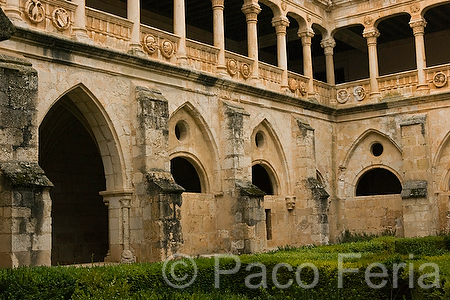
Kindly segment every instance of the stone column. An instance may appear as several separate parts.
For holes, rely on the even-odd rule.
[[[363,37],[367,39],[368,50],[369,66],[370,85],[371,89],[370,96],[373,97],[379,97],[380,95],[377,79],[379,75],[378,70],[377,45],[377,39],[380,35],[379,31],[375,28],[366,28],[363,33]]]
[[[312,62],[311,43],[311,39],[314,35],[314,31],[310,28],[306,28],[306,29],[298,32],[298,34],[301,39],[303,51],[303,57],[304,75],[309,78],[307,88],[307,92],[309,96],[315,95],[313,81],[313,67]]]
[[[248,57],[253,60],[252,75],[252,79],[259,79],[258,52],[258,44],[257,21],[257,16],[261,11],[260,6],[256,3],[245,3],[242,8],[242,12],[245,14],[247,23],[247,29]]]
[[[23,19],[22,14],[20,10],[20,0],[7,0],[6,2],[6,6],[4,9],[5,14],[6,14],[13,23],[17,25],[25,25],[26,23]]]
[[[186,31],[185,8],[185,0],[174,0],[174,14],[173,18],[174,26],[174,34],[180,37],[178,48],[178,65],[187,65],[186,46]]]
[[[136,262],[136,258],[132,252],[130,246],[130,216],[131,200],[131,196],[126,196],[120,200],[120,202],[122,209],[122,217],[123,239],[123,251],[121,257],[121,263],[132,263]]]
[[[335,85],[335,76],[334,67],[333,54],[333,50],[336,45],[335,41],[332,37],[328,37],[321,40],[321,46],[324,50],[326,67],[326,71],[327,83],[331,85]]]
[[[85,4],[85,0],[71,0],[74,2],[73,3],[77,4],[77,7],[74,13],[74,16],[72,32],[72,38],[78,41],[87,42],[93,43],[92,42],[87,33],[86,26],[86,17]]]
[[[416,60],[418,75],[418,85],[417,90],[427,90],[429,89],[428,85],[426,81],[426,76],[425,72],[426,64],[425,48],[424,41],[424,29],[426,25],[426,22],[423,18],[415,20],[411,20],[409,24],[412,29],[415,39]]]
[[[287,57],[286,34],[286,29],[289,25],[289,21],[286,17],[282,16],[272,20],[272,24],[275,28],[277,37],[277,49],[278,67],[283,69],[281,89],[286,91],[288,88],[288,70]]]
[[[140,41],[140,0],[127,0],[127,20],[133,21],[133,25],[131,29],[131,36],[129,53],[137,55],[144,56],[144,53]],[[85,0],[80,0],[83,1]]]
[[[218,60],[217,65],[217,73],[221,75],[227,75],[226,65],[225,58],[225,45],[224,22],[224,17],[223,13],[224,9],[224,0],[211,0],[212,4],[213,14],[213,21],[214,43],[215,47],[219,48]]]

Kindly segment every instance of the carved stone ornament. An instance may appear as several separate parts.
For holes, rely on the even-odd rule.
[[[356,86],[355,88],[354,86],[353,94],[356,100],[361,101],[366,97],[366,93],[363,87],[361,86]]]
[[[246,79],[250,77],[251,73],[250,67],[249,64],[245,63],[242,63],[240,68],[240,72],[241,72],[243,78]]]
[[[373,22],[373,17],[371,16],[365,16],[364,19],[364,24],[367,26],[372,24]]]
[[[349,98],[349,94],[346,89],[342,89],[337,91],[337,101],[342,104],[347,102]]]
[[[172,42],[168,40],[163,40],[161,44],[161,54],[166,58],[170,58],[173,56],[174,50],[174,46]]]
[[[39,0],[28,0],[25,4],[25,12],[30,21],[34,23],[39,23],[43,21],[45,17],[45,12],[44,8],[42,4]]]
[[[70,17],[67,11],[63,8],[56,8],[52,13],[52,21],[55,27],[59,30],[64,30],[68,28],[70,24]]]
[[[287,3],[286,2],[282,2],[281,5],[282,10],[285,11],[286,11],[287,7]]]
[[[142,44],[145,51],[149,53],[149,54],[153,54],[157,51],[158,47],[157,40],[155,36],[151,34],[148,34],[144,36]]]
[[[291,92],[295,92],[298,87],[298,82],[294,78],[290,78],[288,82],[288,86]]]
[[[420,11],[420,8],[418,4],[415,3],[411,5],[410,8],[411,13],[416,13]]]
[[[304,82],[301,82],[298,88],[300,93],[302,96],[306,96],[307,92],[306,87]]]
[[[227,64],[227,70],[230,75],[233,76],[238,72],[238,65],[236,60],[234,59],[228,59]]]
[[[433,80],[433,82],[436,87],[439,88],[444,87],[446,85],[447,81],[447,76],[442,72],[438,72],[434,75]]]

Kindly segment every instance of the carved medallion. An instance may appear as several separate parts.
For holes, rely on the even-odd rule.
[[[363,87],[361,86],[356,86],[355,88],[354,86],[353,94],[356,100],[361,101],[366,97],[366,93]]]
[[[372,24],[373,22],[373,17],[371,16],[365,16],[364,19],[364,24],[367,26]]]
[[[161,54],[166,58],[171,58],[174,52],[174,46],[172,42],[168,40],[163,40],[161,44]]]
[[[64,30],[68,28],[70,24],[70,17],[67,11],[63,8],[56,8],[52,13],[52,21],[55,27],[59,30]]]
[[[43,21],[45,17],[45,12],[44,8],[42,4],[39,0],[28,0],[25,4],[25,12],[31,22],[35,23],[39,23]]]
[[[306,87],[304,82],[301,82],[298,88],[300,93],[302,96],[306,96],[307,92]]]
[[[446,85],[447,81],[447,76],[442,72],[438,72],[434,75],[433,80],[434,85],[438,88],[443,87]]]
[[[245,63],[242,63],[240,68],[240,72],[241,72],[243,78],[246,79],[250,77],[251,72],[249,64]]]
[[[230,75],[234,76],[238,71],[238,65],[236,60],[234,59],[229,59],[227,62],[227,70]]]
[[[290,78],[288,82],[288,86],[291,92],[295,92],[298,87],[297,79],[296,81],[294,78]]]
[[[144,50],[150,54],[154,54],[157,51],[158,47],[157,40],[155,36],[151,34],[148,34],[144,36],[142,44],[143,44]]]
[[[418,4],[415,3],[411,5],[410,8],[411,13],[416,13],[420,11],[420,8]]]
[[[337,91],[337,101],[342,104],[347,102],[349,98],[349,94],[346,89],[342,89]]]

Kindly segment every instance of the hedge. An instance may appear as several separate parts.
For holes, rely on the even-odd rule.
[[[268,253],[238,256],[241,264],[238,272],[231,274],[223,274],[237,266],[234,257],[198,258],[194,260],[197,267],[197,277],[191,284],[183,288],[177,288],[188,282],[192,277],[176,282],[177,287],[172,287],[164,280],[163,267],[168,271],[166,277],[170,279],[170,269],[174,265],[174,274],[180,278],[186,274],[193,275],[195,270],[188,259],[176,260],[166,263],[142,263],[138,264],[84,267],[26,267],[0,270],[0,299],[7,299],[216,299],[220,300],[225,299],[239,300],[244,299],[441,299],[450,299],[450,263],[449,240],[447,236],[409,238],[380,237],[367,241],[317,247],[287,247]],[[418,284],[420,276],[429,285],[434,282],[435,278],[429,269],[420,270],[420,266],[432,262],[439,267],[439,278],[438,287],[423,289]],[[371,285],[379,285],[386,282],[382,288],[371,288],[365,279],[365,271],[373,263],[381,264],[369,269],[372,273],[382,273],[385,266],[388,277],[371,278]],[[353,268],[358,272],[342,272],[343,288],[338,288],[339,279],[339,256],[344,268]],[[274,283],[272,276],[273,269],[278,267]],[[221,288],[215,287],[217,277]],[[218,262],[221,274],[216,274]],[[318,273],[313,272],[312,264],[316,267]],[[410,276],[415,286],[410,287]],[[394,284],[395,277],[399,280]],[[398,274],[394,276],[396,269]]]

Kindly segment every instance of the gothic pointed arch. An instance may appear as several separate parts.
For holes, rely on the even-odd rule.
[[[265,118],[254,127],[251,137],[252,148],[252,165],[255,165],[259,161],[265,161],[266,163],[261,165],[274,174],[271,175],[274,184],[279,184],[276,188],[279,194],[288,192],[289,188],[288,183],[289,171],[287,159],[280,140],[271,123]]]
[[[109,237],[110,232],[108,210],[100,193],[109,190],[119,190],[123,188],[123,181],[121,161],[118,147],[118,143],[108,117],[93,95],[82,85],[77,85],[59,97],[47,112],[39,127],[39,163],[55,186],[50,192],[52,201],[52,249],[51,258],[52,264],[62,264],[85,263],[95,261],[103,261],[110,249]]]
[[[194,166],[201,177],[202,187],[202,192],[209,192],[212,190],[220,190],[220,182],[212,178],[217,178],[220,168],[218,164],[218,146],[213,134],[209,126],[199,110],[192,103],[188,101],[176,109],[171,115],[169,119],[169,154],[171,159],[175,157],[177,153],[183,153],[183,156]]]

